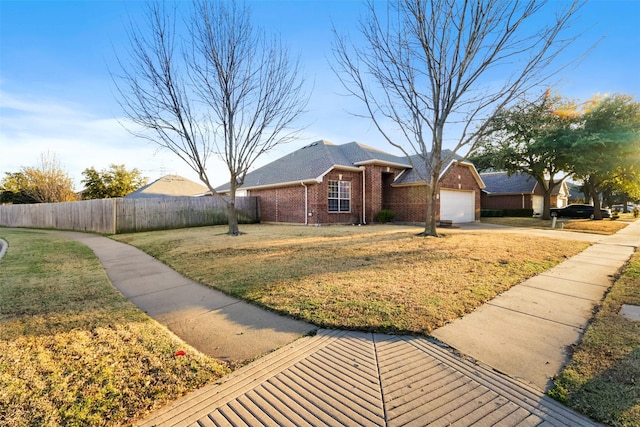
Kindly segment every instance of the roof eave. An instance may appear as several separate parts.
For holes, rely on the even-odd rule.
[[[273,188],[287,187],[295,185],[300,185],[301,183],[308,184],[322,183],[324,177],[333,170],[340,170],[356,172],[360,172],[363,170],[358,167],[339,165],[334,165],[328,169],[316,178],[308,178],[285,182],[281,182],[262,185],[242,186],[237,189],[242,190],[261,190]],[[218,191],[220,193],[225,194],[231,191],[227,189]]]
[[[506,196],[519,195],[534,195],[534,193],[532,192],[492,192],[488,191],[485,189],[481,190],[484,191],[487,195],[494,196]]]
[[[367,160],[359,162],[355,162],[354,165],[362,166],[371,165],[389,166],[404,169],[408,169],[413,167],[409,164],[395,163],[396,162],[385,161],[377,159],[369,159],[371,160]]]
[[[316,178],[307,178],[304,179],[286,182],[267,184],[263,185],[245,186],[240,187],[236,190],[262,190],[274,188],[285,187],[304,184],[312,184],[321,182],[323,180]],[[223,194],[227,194],[231,190],[227,189],[218,191],[218,193]]]

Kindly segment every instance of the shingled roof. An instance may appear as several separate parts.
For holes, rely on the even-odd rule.
[[[480,174],[486,186],[484,191],[490,194],[533,194],[537,182],[531,175],[522,173],[515,173],[510,175],[506,172],[490,172]]]
[[[415,167],[407,170],[397,178],[394,184],[397,185],[409,185],[423,181],[423,177],[428,177],[429,172],[424,162],[416,154],[411,157],[412,162]],[[455,154],[452,161],[445,165],[441,172],[441,175],[445,173],[452,162],[459,161],[463,158]],[[441,158],[445,158],[451,156],[452,152],[450,150],[446,149],[441,152]]]
[[[341,169],[357,168],[367,164],[379,164],[407,168],[412,168],[407,158],[393,155],[356,142],[352,142],[341,145],[336,145],[324,140],[319,140],[299,149],[247,174],[244,184],[241,188],[246,189],[278,186],[311,181],[320,182],[323,176],[334,168]],[[221,192],[228,191],[230,187],[229,182],[215,189]]]
[[[524,173],[514,173],[510,175],[506,172],[490,172],[480,174],[480,175],[486,186],[483,190],[489,194],[533,194],[535,190],[537,183],[536,179],[531,175]],[[552,194],[558,194],[562,183],[557,183],[554,188]]]
[[[125,198],[152,198],[167,197],[190,196],[196,196],[201,195],[208,191],[207,187],[201,184],[192,181],[177,175],[166,175],[139,189],[125,196]]]

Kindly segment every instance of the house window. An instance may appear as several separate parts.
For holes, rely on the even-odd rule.
[[[328,212],[350,212],[351,183],[348,181],[342,181],[330,180],[328,183],[329,187],[328,196]]]

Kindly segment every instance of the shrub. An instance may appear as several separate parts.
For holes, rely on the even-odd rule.
[[[503,210],[497,209],[481,209],[481,217],[502,217],[504,214]]]
[[[384,223],[391,222],[393,221],[395,217],[395,213],[392,211],[388,209],[383,209],[376,213],[376,221],[380,223]]]

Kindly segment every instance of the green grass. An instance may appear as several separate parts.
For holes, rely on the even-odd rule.
[[[197,352],[140,311],[113,288],[99,262],[87,247],[61,237],[47,234],[0,230],[0,237],[9,242],[9,249],[0,264],[0,422],[4,426],[64,425],[101,426],[119,426],[143,416],[150,411],[226,374],[228,370],[224,365]],[[175,352],[183,348],[188,355],[175,358]]]
[[[441,238],[418,237],[421,228],[380,225],[363,227],[343,226],[319,227],[253,225],[241,227],[246,234],[236,237],[226,236],[223,226],[121,235],[113,237],[142,249],[188,277],[229,294],[275,311],[325,327],[397,333],[427,334],[434,329],[469,312],[522,280],[542,272],[584,249],[587,243],[481,232],[460,232],[442,230],[444,234]]]
[[[640,322],[635,322],[618,315],[622,304],[640,305],[640,252],[636,252],[628,265],[610,290],[580,343],[573,353],[572,360],[554,382],[554,386],[549,392],[551,396],[598,421],[614,426],[640,426]]]

